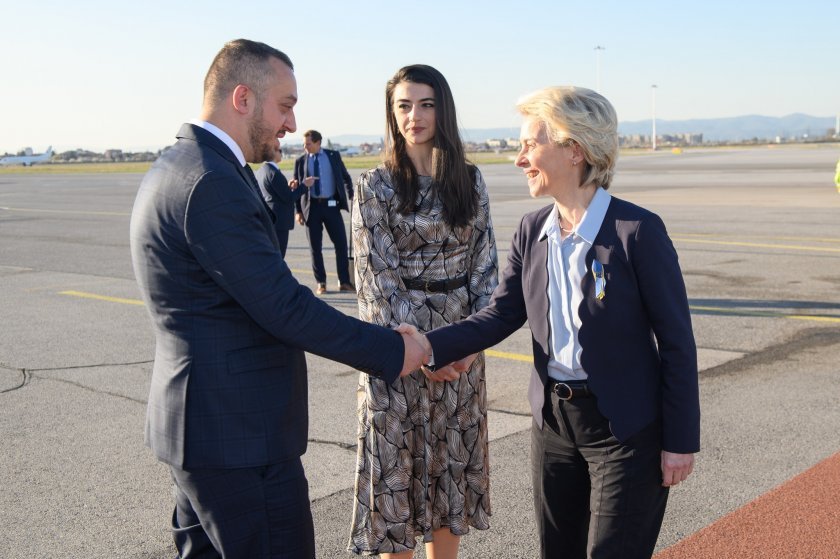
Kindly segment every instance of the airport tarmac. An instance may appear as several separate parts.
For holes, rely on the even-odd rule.
[[[775,490],[803,472],[830,472],[836,489],[839,467],[808,470],[840,452],[840,199],[832,180],[840,145],[662,152],[621,157],[611,193],[655,211],[663,218],[678,251],[687,286],[701,369],[702,447],[693,477],[673,490],[657,549],[672,557],[708,557],[716,532],[703,530],[759,502],[771,510],[789,506],[774,496],[808,492]],[[172,501],[168,472],[143,444],[143,422],[155,344],[150,323],[133,278],[128,247],[128,219],[141,174],[0,174],[0,533],[0,558],[173,558],[169,529]],[[537,557],[528,463],[530,418],[525,394],[530,364],[530,337],[526,327],[488,353],[492,528],[463,538],[461,559]],[[358,373],[342,365],[309,355],[310,441],[304,460],[309,479],[319,558],[346,557],[355,457],[355,389]],[[500,263],[503,267],[511,237],[522,215],[549,202],[529,199],[522,173],[511,164],[481,167],[489,189]],[[295,227],[286,259],[300,282],[314,287],[304,229]],[[356,314],[355,298],[336,291],[332,272],[326,301],[347,314]],[[772,557],[796,557],[796,538],[785,537],[786,523],[774,533],[788,546]],[[826,543],[840,545],[840,527],[835,523]],[[836,557],[835,546],[807,557]],[[680,556],[674,544],[700,546]],[[724,532],[749,541],[750,531]],[[328,242],[324,262],[334,267]],[[808,522],[807,502],[798,518]]]

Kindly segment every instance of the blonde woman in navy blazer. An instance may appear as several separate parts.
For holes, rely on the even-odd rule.
[[[535,507],[542,557],[650,558],[659,533],[669,489],[690,475],[699,446],[699,406],[696,352],[685,288],[674,247],[659,216],[607,194],[618,153],[617,117],[609,101],[594,91],[573,87],[551,87],[532,93],[517,105],[524,119],[516,165],[524,170],[531,196],[553,197],[552,205],[524,216],[514,236],[505,271],[489,305],[467,319],[427,334],[432,363],[446,364],[496,344],[528,322],[532,332],[534,366],[528,392],[533,415],[532,461]],[[425,370],[434,379],[433,364]]]

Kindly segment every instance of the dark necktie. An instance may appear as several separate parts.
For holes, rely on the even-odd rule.
[[[259,191],[259,184],[250,166],[246,163],[244,167],[246,173],[250,180],[250,186],[262,197]]]
[[[320,187],[320,170],[319,159],[318,154],[313,154],[313,176],[316,177],[313,186],[313,192],[315,197],[320,197],[321,190]]]
[[[243,169],[245,169],[245,173],[251,181],[251,188],[255,187],[259,188],[259,184],[257,181],[257,177],[254,173],[253,169],[251,169],[251,166],[246,163]]]

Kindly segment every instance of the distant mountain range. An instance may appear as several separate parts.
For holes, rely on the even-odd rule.
[[[835,125],[835,117],[816,117],[800,113],[796,113],[782,117],[773,117],[754,115],[715,119],[669,120],[657,120],[657,134],[702,133],[705,141],[719,141],[723,140],[738,141],[754,139],[773,139],[778,136],[782,138],[823,137],[829,130],[834,131]],[[623,122],[619,124],[619,134],[624,135],[642,134],[651,135],[651,120],[631,122]]]
[[[754,138],[765,139],[773,139],[777,136],[784,138],[801,138],[806,134],[810,137],[823,137],[828,130],[834,131],[835,125],[835,117],[816,117],[800,113],[796,113],[782,117],[772,117],[757,115],[710,119],[672,120],[657,119],[657,135],[665,134],[702,133],[705,141],[742,141]],[[490,139],[511,138],[519,138],[519,128],[488,128],[486,129],[465,129],[461,130],[464,141],[484,142]],[[344,145],[358,145],[362,143],[376,143],[382,140],[382,135],[345,134],[329,137],[330,141]],[[626,136],[638,134],[651,135],[651,120],[619,122],[619,134]]]

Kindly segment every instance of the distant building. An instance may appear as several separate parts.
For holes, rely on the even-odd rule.
[[[650,137],[646,135],[638,134],[632,134],[634,135],[622,136],[619,137],[619,146],[622,147],[634,148],[635,147],[647,147],[651,145]]]

